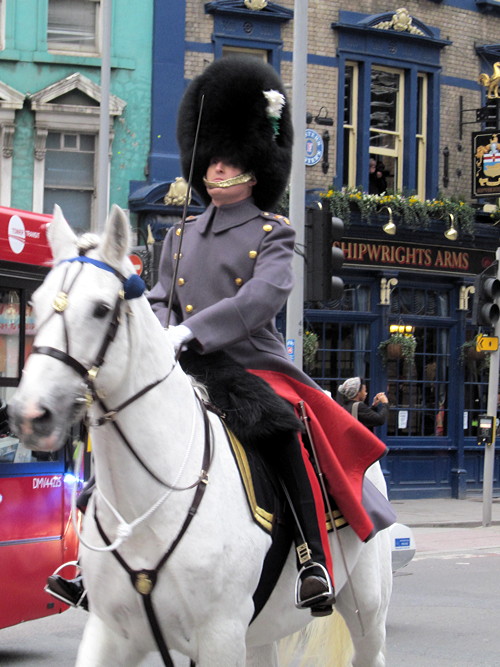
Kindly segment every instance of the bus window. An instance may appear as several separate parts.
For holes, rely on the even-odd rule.
[[[46,461],[57,460],[59,455],[54,453],[33,452],[22,445],[17,437],[10,433],[6,406],[16,387],[12,385],[19,381],[20,369],[20,354],[25,361],[31,351],[34,335],[34,321],[30,301],[32,290],[18,290],[10,288],[0,288],[0,463],[27,463],[37,461]],[[24,303],[24,317],[20,317],[22,303]]]

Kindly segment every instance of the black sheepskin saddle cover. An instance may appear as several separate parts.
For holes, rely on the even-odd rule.
[[[277,514],[281,514],[281,490],[272,461],[279,461],[281,446],[285,447],[293,435],[302,430],[302,425],[290,404],[277,395],[267,382],[248,371],[223,351],[202,355],[187,349],[179,359],[184,371],[205,387],[211,403],[221,415],[228,432],[228,439],[240,473],[254,519],[267,532],[272,533],[276,524]]]
[[[301,432],[304,427],[289,403],[276,394],[266,381],[250,372],[224,352],[216,352],[204,355],[200,355],[188,349],[180,356],[180,363],[185,372],[205,386],[212,402],[224,415],[225,422],[229,428],[246,448],[252,448],[260,451],[265,455],[265,449],[287,443],[293,433]]]
[[[181,354],[180,361],[183,370],[204,386],[212,403],[223,415],[223,420],[229,432],[228,439],[237,464],[254,521],[272,536],[272,545],[265,559],[261,579],[254,594],[255,618],[271,594],[289,552],[293,537],[293,530],[288,508],[274,469],[267,460],[266,451],[286,444],[293,435],[304,429],[291,405],[276,394],[267,382],[251,373],[223,352],[200,355],[188,349]],[[233,434],[238,442],[234,442]]]

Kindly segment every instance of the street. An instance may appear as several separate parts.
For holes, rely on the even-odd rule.
[[[498,574],[500,567],[500,526],[456,528],[415,528],[414,532],[418,553],[409,565],[395,574],[393,595],[387,626],[387,666],[393,667],[495,667],[499,664],[500,642],[497,613],[500,614],[500,584]],[[74,664],[79,640],[87,616],[83,611],[69,610],[61,615],[0,630],[0,666],[7,667],[19,665],[62,667]],[[151,655],[143,662],[143,667],[159,667],[162,663],[157,655]],[[187,661],[176,658],[176,667],[185,667]],[[323,667],[343,667],[339,665],[326,665]]]
[[[415,528],[414,533],[417,546],[417,555],[409,565],[395,574],[393,592],[387,627],[388,666],[404,665],[410,667],[495,667],[499,664],[500,647],[497,614],[500,610],[500,586],[498,575],[500,564],[500,527],[494,526],[486,528]],[[419,543],[427,550],[419,552]]]

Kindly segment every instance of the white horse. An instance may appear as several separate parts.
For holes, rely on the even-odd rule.
[[[254,594],[271,539],[252,519],[223,424],[214,414],[205,414],[193,384],[177,363],[164,331],[144,296],[129,298],[134,269],[128,258],[129,224],[123,211],[114,205],[101,240],[88,234],[77,240],[57,206],[48,232],[55,265],[32,299],[38,331],[18,389],[10,405],[11,422],[27,446],[45,452],[62,447],[69,424],[88,412],[97,486],[85,515],[80,558],[91,609],[77,657],[78,667],[134,666],[161,644],[190,658],[199,667],[277,666],[276,642],[311,622],[310,612],[294,607],[294,588],[297,573],[293,549],[268,603],[252,623]],[[347,623],[354,645],[353,665],[365,667],[384,666],[385,623],[392,583],[390,542],[387,529],[364,545],[348,527],[334,533],[332,544],[338,609]],[[386,487],[378,463],[369,474],[380,489]],[[333,656],[321,657],[320,665],[332,665]],[[111,542],[122,562],[108,550]]]

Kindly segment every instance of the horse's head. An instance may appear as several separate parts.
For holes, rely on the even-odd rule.
[[[37,329],[32,352],[27,361],[19,387],[9,406],[11,426],[27,447],[47,451],[61,448],[70,425],[82,417],[93,394],[104,387],[108,390],[120,384],[127,359],[122,359],[122,364],[106,364],[108,348],[112,345],[115,353],[126,344],[127,334],[119,324],[125,300],[142,294],[143,286],[127,256],[129,245],[129,222],[122,209],[114,205],[107,220],[103,238],[88,233],[78,239],[66,221],[60,209],[56,206],[48,235],[54,259],[53,269],[33,295],[33,309]]]

